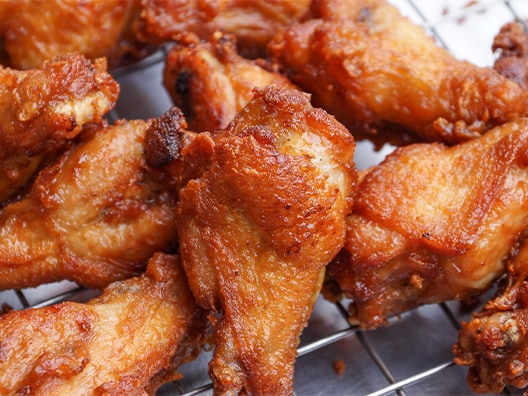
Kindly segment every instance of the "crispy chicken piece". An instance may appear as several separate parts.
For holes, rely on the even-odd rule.
[[[351,134],[323,110],[312,108],[307,95],[298,91],[268,87],[255,90],[254,97],[226,129],[209,139],[213,150],[210,165],[199,178],[189,181],[180,193],[177,222],[182,260],[193,294],[201,306],[215,312],[211,316],[215,333],[215,352],[209,368],[215,392],[221,394],[287,395],[292,393],[293,369],[300,332],[306,324],[321,286],[325,266],[339,250],[344,242],[345,216],[348,212],[356,175],[352,159],[355,146]],[[204,133],[195,143],[206,138]],[[188,157],[190,163],[196,159]]]
[[[135,37],[140,8],[140,0],[48,0],[44,1],[32,0],[1,0],[0,5],[0,35],[7,58],[6,64],[17,69],[29,69],[38,67],[44,61],[72,52],[81,53],[92,60],[103,56],[108,59],[111,68],[143,57],[151,51],[148,45],[140,41]]]
[[[114,283],[107,287],[100,296],[86,303],[66,302],[51,306],[10,312],[0,316],[0,394],[91,395],[129,394],[140,395],[153,394],[163,381],[180,377],[174,370],[180,365],[195,357],[206,340],[207,323],[204,313],[196,304],[190,291],[178,257],[159,253],[150,260],[146,271],[143,275]]]
[[[7,205],[0,213],[0,289],[23,288],[64,279],[68,279],[85,286],[101,288],[114,281],[135,275],[144,270],[147,260],[157,251],[171,252],[176,243],[175,208],[177,198],[174,186],[161,171],[147,166],[144,139],[149,128],[162,128],[170,123],[177,124],[182,116],[176,108],[167,112],[160,120],[119,122],[95,133],[93,137],[83,135],[84,141],[64,154],[57,162],[40,173],[28,194],[19,201]]]
[[[119,86],[106,71],[106,62],[102,59],[91,62],[81,55],[68,55],[44,63],[41,68],[29,71],[19,71],[0,67],[0,106],[2,110],[0,117],[0,203],[22,188],[39,168],[47,161],[58,156],[65,147],[67,141],[79,133],[85,123],[101,123],[105,114],[115,105],[119,94]]]
[[[313,104],[324,108],[347,126],[357,139],[369,138],[378,146],[386,142],[400,145],[415,141],[441,141],[451,144],[477,137],[492,127],[517,118],[528,112],[528,93],[516,84],[491,69],[478,67],[465,61],[458,60],[436,44],[422,29],[400,14],[398,9],[382,0],[357,0],[340,3],[333,11],[334,2],[330,2],[327,8],[321,6],[313,13],[323,17],[291,26],[276,36],[268,46],[274,60],[281,64],[293,83],[313,95]]]
[[[381,163],[362,174],[355,197],[352,214],[347,218],[348,230],[344,249],[328,267],[327,297],[331,298],[336,283],[343,294],[352,300],[350,307],[350,321],[369,329],[384,325],[389,317],[424,304],[453,300],[470,300],[491,286],[505,271],[506,262],[511,250],[524,234],[528,220],[528,208],[525,197],[528,192],[528,119],[521,119],[495,128],[479,138],[450,147],[437,143],[416,144],[397,149]]]
[[[271,85],[292,89],[296,88],[288,79],[277,72],[267,68],[263,62],[248,60],[238,55],[236,49],[233,36],[216,32],[208,42],[192,42],[173,46],[166,56],[164,74],[164,85],[176,105],[182,109],[191,130],[198,131],[213,131],[224,128],[249,101],[253,94],[253,88]]]
[[[528,90],[528,35],[525,31],[521,23],[517,22],[511,22],[504,25],[494,39],[492,49],[497,56],[496,60],[493,67],[499,73],[520,85],[524,90]]]
[[[462,324],[458,342],[453,349],[455,356],[455,362],[460,365],[469,366],[467,379],[470,386],[476,393],[500,393],[507,384],[520,388],[528,387],[528,369],[526,365],[528,358],[528,248],[526,239],[520,250],[508,264],[508,274],[503,286],[498,291],[496,297],[490,300],[480,312],[475,313],[470,321]]]
[[[194,33],[203,38],[216,31],[235,34],[237,41],[237,46],[242,56],[250,58],[264,57],[266,53],[266,45],[276,33],[292,23],[308,17],[310,9],[310,0],[272,0],[264,1],[230,0],[144,0],[141,17],[143,34],[146,41],[157,42],[163,42],[177,40],[187,33]]]

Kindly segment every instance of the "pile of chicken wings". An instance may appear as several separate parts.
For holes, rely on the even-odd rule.
[[[497,284],[497,294],[463,326],[453,349],[455,363],[469,367],[468,384],[477,393],[500,392],[505,386],[528,387],[528,242],[528,37],[519,23],[511,22],[498,31],[492,48],[498,58],[493,68],[480,67],[454,57],[386,0],[170,0],[62,1],[5,0],[0,5],[0,290],[23,289],[66,279],[102,292],[88,302],[68,302],[0,314],[0,394],[154,394],[163,383],[181,378],[177,368],[211,347],[214,351],[208,368],[215,395],[292,395],[293,369],[300,337],[318,297],[348,302],[349,323],[369,331],[388,324],[388,319],[419,306],[452,300],[471,301]],[[174,104],[159,118],[107,120],[119,98],[120,88],[111,73],[165,48],[162,82]],[[381,163],[360,171],[355,167],[356,141],[397,147]]]

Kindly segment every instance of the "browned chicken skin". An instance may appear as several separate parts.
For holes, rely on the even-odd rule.
[[[525,31],[521,23],[517,22],[511,22],[504,25],[494,39],[492,49],[497,54],[497,58],[494,64],[494,68],[497,72],[520,85],[524,90],[528,89],[528,35]]]
[[[211,36],[210,41],[200,42],[195,40],[172,47],[166,56],[164,74],[164,85],[176,105],[183,110],[190,129],[194,131],[213,131],[224,128],[248,102],[253,94],[253,88],[271,85],[292,89],[296,87],[287,78],[272,70],[267,68],[263,62],[252,61],[241,57],[237,53],[233,36],[217,32]]]
[[[140,12],[140,0],[48,0],[44,1],[32,0],[1,0],[0,5],[0,35],[7,58],[4,63],[14,68],[24,70],[39,67],[43,61],[72,52],[81,53],[92,59],[103,57],[108,59],[111,68],[145,56],[149,52],[148,45],[139,41],[136,37],[137,20]]]
[[[389,317],[424,304],[457,299],[462,300],[471,298],[488,289],[493,282],[504,273],[507,258],[525,232],[528,219],[528,208],[525,197],[528,192],[528,119],[521,119],[496,128],[479,138],[449,148],[437,143],[412,145],[398,149],[387,157],[385,161],[364,173],[360,180],[354,200],[353,212],[347,219],[348,229],[345,247],[336,260],[328,266],[329,291],[336,281],[344,295],[353,300],[350,309],[351,321],[365,328],[375,328],[386,323]]]
[[[516,84],[489,68],[480,68],[468,62],[457,60],[425,33],[422,28],[401,15],[397,8],[382,0],[359,0],[346,2],[333,9],[334,2],[319,4],[318,12],[322,18],[292,25],[274,38],[269,47],[272,56],[283,68],[292,81],[302,89],[313,94],[314,105],[324,108],[347,126],[356,138],[369,138],[379,145],[387,141],[397,144],[404,144],[414,141],[441,141],[451,144],[477,137],[492,127],[517,118],[528,112],[528,93]]]
[[[522,388],[528,387],[528,369],[526,365],[528,358],[528,294],[528,240],[524,240],[519,248],[513,251],[507,267],[507,276],[501,283],[496,295],[478,312],[474,313],[471,320],[462,324],[458,342],[453,349],[456,364],[469,366],[467,380],[472,390],[478,393],[501,393],[506,385]],[[492,50],[498,55],[493,68],[506,77],[517,83],[526,90],[528,86],[528,36],[520,22],[512,22],[504,25],[494,39]]]
[[[142,30],[146,40],[153,42],[158,41],[163,42],[180,39],[183,34],[194,33],[204,38],[216,31],[233,34],[237,39],[237,47],[242,55],[249,58],[263,57],[266,53],[266,45],[276,33],[290,24],[306,18],[309,14],[311,0],[271,0],[265,1],[227,0],[144,0],[141,18],[143,26]]]
[[[508,275],[504,285],[499,290],[495,298],[491,299],[480,312],[475,313],[470,321],[462,324],[458,342],[454,347],[455,363],[462,365],[469,366],[468,383],[476,393],[500,393],[507,384],[523,389],[528,386],[528,369],[526,365],[528,358],[528,247],[526,239],[518,252],[517,250],[508,264]]]
[[[104,287],[111,282],[141,273],[153,252],[170,251],[176,243],[175,208],[177,198],[171,181],[160,171],[147,166],[144,139],[150,128],[157,128],[172,121],[178,125],[180,112],[169,111],[162,118],[166,122],[136,120],[122,121],[92,133],[86,131],[82,141],[63,155],[56,163],[41,172],[27,195],[0,211],[0,289],[23,288],[66,278],[85,286]]]
[[[22,188],[40,167],[63,151],[67,141],[78,134],[85,123],[102,123],[104,115],[113,108],[118,98],[119,86],[106,71],[106,64],[103,58],[92,63],[81,55],[67,55],[45,63],[38,69],[27,71],[19,71],[0,67],[0,106],[2,110],[0,117],[0,202],[4,201]]]
[[[101,297],[85,305],[72,303],[0,316],[0,394],[12,389],[50,394],[82,393],[152,394],[165,380],[177,378],[173,370],[196,353],[208,333],[204,309],[215,330],[216,349],[209,368],[215,394],[291,395],[298,337],[310,314],[326,272],[329,299],[334,286],[352,300],[350,321],[370,330],[384,324],[391,317],[425,303],[474,298],[508,270],[508,286],[463,328],[455,350],[457,364],[470,366],[468,380],[475,392],[500,392],[505,385],[528,386],[524,340],[528,325],[525,262],[528,254],[520,240],[526,236],[526,178],[528,121],[518,118],[527,112],[525,41],[516,23],[502,29],[492,48],[501,53],[492,71],[456,60],[383,0],[248,1],[244,0],[142,0],[143,12],[137,22],[139,1],[51,1],[38,19],[29,0],[0,2],[0,36],[11,34],[4,47],[12,65],[25,69],[71,47],[91,57],[107,55],[113,67],[133,52],[138,28],[144,42],[180,41],[168,53],[163,81],[175,104],[184,110],[191,130],[216,133],[192,134],[177,108],[156,120],[123,121],[102,129],[103,117],[117,100],[118,86],[107,76],[104,61],[89,62],[81,56],[62,57],[26,74],[5,68],[5,122],[5,161],[0,154],[0,200],[12,197],[46,163],[32,187],[0,210],[0,289],[28,287],[66,278],[96,288],[143,272],[148,258],[158,251],[175,251],[178,230],[181,255],[198,308],[174,256],[155,254],[143,276],[112,284]],[[400,148],[380,165],[363,172],[356,190],[352,136],[380,143],[444,142]],[[36,101],[43,87],[68,81],[88,89]],[[245,59],[265,55],[269,41],[277,33],[269,48],[292,81],[278,74],[265,62]],[[308,95],[288,90],[252,88],[273,85],[295,89],[294,82],[311,94],[313,104],[324,108],[349,128],[352,134],[325,112],[311,108]],[[68,28],[38,38],[43,26],[58,26],[57,19],[66,18]],[[33,340],[46,351],[38,358],[29,346]],[[131,329],[141,332],[138,347],[133,343]],[[134,354],[107,358],[109,350]],[[53,339],[36,338],[44,327]]]
[[[157,254],[149,261],[146,273],[138,277],[116,282],[107,287],[100,296],[86,303],[67,302],[47,307],[10,312],[0,316],[0,394],[91,395],[111,395],[124,394],[143,395],[152,394],[166,379],[173,379],[178,376],[173,370],[186,361],[194,357],[206,340],[208,334],[204,312],[195,303],[177,256]]]
[[[180,193],[177,222],[182,260],[194,295],[200,305],[215,312],[212,317],[215,333],[215,351],[209,369],[216,394],[288,395],[292,392],[293,368],[300,333],[306,323],[321,285],[325,266],[339,250],[344,240],[345,228],[344,218],[351,205],[349,200],[355,181],[355,169],[352,161],[355,144],[349,132],[324,111],[310,107],[308,96],[295,90],[285,90],[270,87],[254,91],[254,97],[225,130],[208,139],[204,133],[194,143],[209,139],[212,152],[211,158],[202,142],[210,163],[201,176],[188,182]],[[202,161],[196,150],[188,162]]]

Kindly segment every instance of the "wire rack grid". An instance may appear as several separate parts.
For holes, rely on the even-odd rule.
[[[453,302],[424,306],[392,319],[387,326],[374,331],[363,331],[348,324],[345,304],[332,304],[320,298],[316,304],[308,325],[302,334],[295,368],[294,391],[297,396],[336,395],[367,395],[371,396],[392,395],[406,396],[417,395],[472,395],[466,383],[466,369],[452,364],[452,345],[456,342],[461,321],[470,319],[471,312],[457,302]],[[470,61],[480,66],[492,66],[494,59],[491,48],[493,38],[503,24],[513,20],[523,21],[528,18],[528,0],[389,0],[412,20],[422,26],[456,57]],[[164,55],[163,51],[135,65],[115,72],[114,76],[121,86],[120,100],[109,116],[110,121],[122,118],[130,119],[158,117],[173,104],[161,84]],[[98,293],[94,291],[80,288],[71,282],[66,281],[19,291],[9,290],[0,292],[0,305],[18,309],[48,305],[66,300],[85,301]],[[207,373],[207,363],[211,357],[211,352],[205,352],[194,361],[183,366],[181,370],[184,374],[183,380],[167,384],[157,392],[161,396],[184,395],[211,395],[212,389]],[[368,142],[359,142],[356,159],[359,168],[377,163],[393,148],[387,147],[375,152]],[[503,395],[522,395],[522,390],[506,388]],[[345,369],[339,373],[333,365],[339,362]],[[491,295],[491,290],[482,301]]]

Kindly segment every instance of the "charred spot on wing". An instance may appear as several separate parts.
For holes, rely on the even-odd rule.
[[[190,73],[186,71],[182,71],[177,77],[175,81],[175,90],[178,94],[183,96],[189,94],[189,82],[191,78],[191,73]]]
[[[191,72],[185,71],[181,71],[178,75],[174,82],[174,88],[176,93],[181,99],[177,104],[181,107],[184,114],[188,116],[191,114],[192,109],[190,97],[191,97],[191,91],[189,86],[193,76]]]
[[[180,155],[181,149],[183,144],[181,138],[181,131],[188,126],[181,110],[177,107],[173,106],[159,118],[153,119],[146,133],[145,142],[145,146],[146,160],[149,166],[157,168],[165,166]]]

